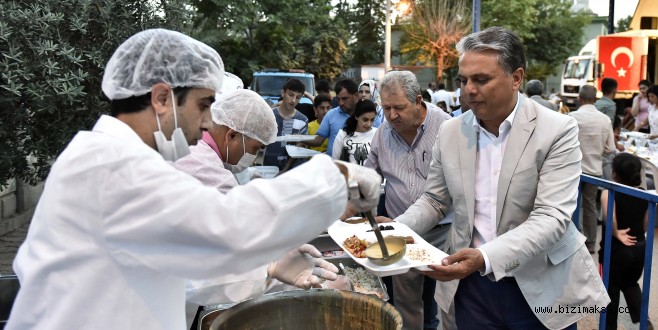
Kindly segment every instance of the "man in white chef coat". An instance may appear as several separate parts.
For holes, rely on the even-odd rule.
[[[369,210],[377,206],[380,177],[371,171],[347,164],[335,163],[327,156],[316,156],[307,163],[272,180],[258,180],[224,194],[177,170],[169,163],[189,153],[189,144],[194,144],[211,123],[209,108],[222,84],[223,64],[218,54],[208,46],[177,32],[158,29],[140,32],[122,43],[107,64],[102,84],[103,91],[111,102],[112,116],[102,116],[91,131],[80,131],[54,163],[25,240],[13,264],[21,285],[6,329],[185,329],[185,279],[200,279],[243,272],[281,258],[284,253],[310,240],[341,215],[348,199],[347,181],[350,187],[351,202],[360,210]],[[268,277],[284,278],[293,283],[307,281],[300,274],[306,272],[306,259],[293,255],[268,270]]]
[[[239,185],[234,174],[241,180],[250,180],[249,172],[246,168],[252,165],[258,150],[275,141],[277,134],[277,125],[275,117],[271,109],[261,96],[251,90],[240,89],[223,92],[211,107],[211,112],[213,123],[208,131],[203,133],[202,139],[194,146],[190,147],[190,154],[177,160],[173,165],[178,169],[195,177],[207,186],[214,187],[225,193]],[[241,274],[225,275],[203,280],[191,280],[186,283],[186,307],[187,329],[191,325],[199,306],[239,302],[266,293],[297,288],[285,285],[273,280],[270,286],[266,286],[267,267],[273,267],[276,263],[270,263]],[[307,289],[311,285],[319,285],[325,280],[331,280],[322,285],[337,288],[345,285],[344,278],[336,283],[338,269],[332,264],[321,259],[321,253],[311,245],[307,244],[298,248],[312,256],[308,258],[308,281],[300,283],[296,287]],[[238,79],[225,77],[224,88],[228,79]]]

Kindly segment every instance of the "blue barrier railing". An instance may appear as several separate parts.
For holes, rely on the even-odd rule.
[[[603,282],[606,288],[608,288],[609,282],[610,254],[612,237],[612,219],[614,203],[614,197],[616,193],[620,193],[636,197],[645,200],[649,203],[648,212],[648,226],[647,224],[643,282],[642,289],[642,302],[640,318],[640,329],[644,330],[647,329],[649,297],[650,289],[652,257],[654,237],[654,233],[656,213],[656,206],[658,203],[658,195],[644,190],[634,188],[598,178],[583,174],[581,177],[581,188],[583,183],[594,185],[608,189],[608,205],[603,207],[607,207],[606,229],[603,235],[605,250],[601,251],[604,255],[603,276]],[[578,228],[581,193],[579,188],[579,196],[576,210],[573,216],[573,220]],[[603,312],[600,316],[599,325],[599,329],[606,329],[605,325],[607,312]]]

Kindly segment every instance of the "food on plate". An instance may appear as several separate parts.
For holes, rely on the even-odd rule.
[[[358,268],[344,267],[345,275],[349,278],[352,283],[354,287],[354,291],[358,293],[367,294],[374,294],[381,299],[385,298],[384,292],[378,284],[375,276],[369,273],[363,268]]]
[[[364,223],[368,221],[366,218],[349,218],[344,221],[344,222],[350,224],[355,224]]]
[[[353,255],[358,258],[366,258],[365,250],[369,244],[366,240],[360,239],[355,235],[353,235],[345,240],[343,244],[346,249]]]
[[[391,235],[390,237],[399,237],[404,239],[406,244],[414,244],[415,242],[413,237],[411,236],[399,236]],[[390,236],[386,236],[388,237]]]
[[[440,260],[435,260],[431,254],[428,250],[422,247],[416,247],[408,249],[406,256],[410,259],[416,261],[425,263],[438,264],[442,261]]]
[[[393,230],[396,229],[392,226],[388,225],[380,225],[379,227],[380,231],[391,230]],[[373,231],[371,228],[370,230],[366,230],[369,232]]]

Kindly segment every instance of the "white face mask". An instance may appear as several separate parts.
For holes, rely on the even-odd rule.
[[[154,132],[154,135],[157,149],[164,159],[168,161],[174,161],[185,156],[190,153],[189,145],[188,145],[184,134],[181,128],[177,126],[176,102],[173,90],[171,90],[175,128],[171,136],[171,140],[167,140],[161,128],[158,115],[156,113],[156,119],[158,127],[158,131]]]
[[[257,156],[253,154],[246,153],[245,142],[244,134],[242,134],[243,150],[243,154],[239,161],[238,161],[237,165],[233,165],[226,162],[224,164],[225,168],[231,171],[235,175],[239,173],[244,171],[253,164]],[[226,153],[227,162],[229,158],[228,144],[227,144]]]

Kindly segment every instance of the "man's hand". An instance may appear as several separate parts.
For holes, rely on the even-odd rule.
[[[442,265],[432,265],[428,266],[434,271],[425,271],[424,274],[439,281],[448,281],[456,279],[461,279],[476,271],[485,269],[485,264],[483,255],[478,249],[468,248],[459,251],[452,255],[447,257],[442,260]]]
[[[345,210],[343,214],[342,216],[341,214],[340,220],[343,221],[347,220],[349,218],[356,216],[358,213],[350,202],[348,202]]]

